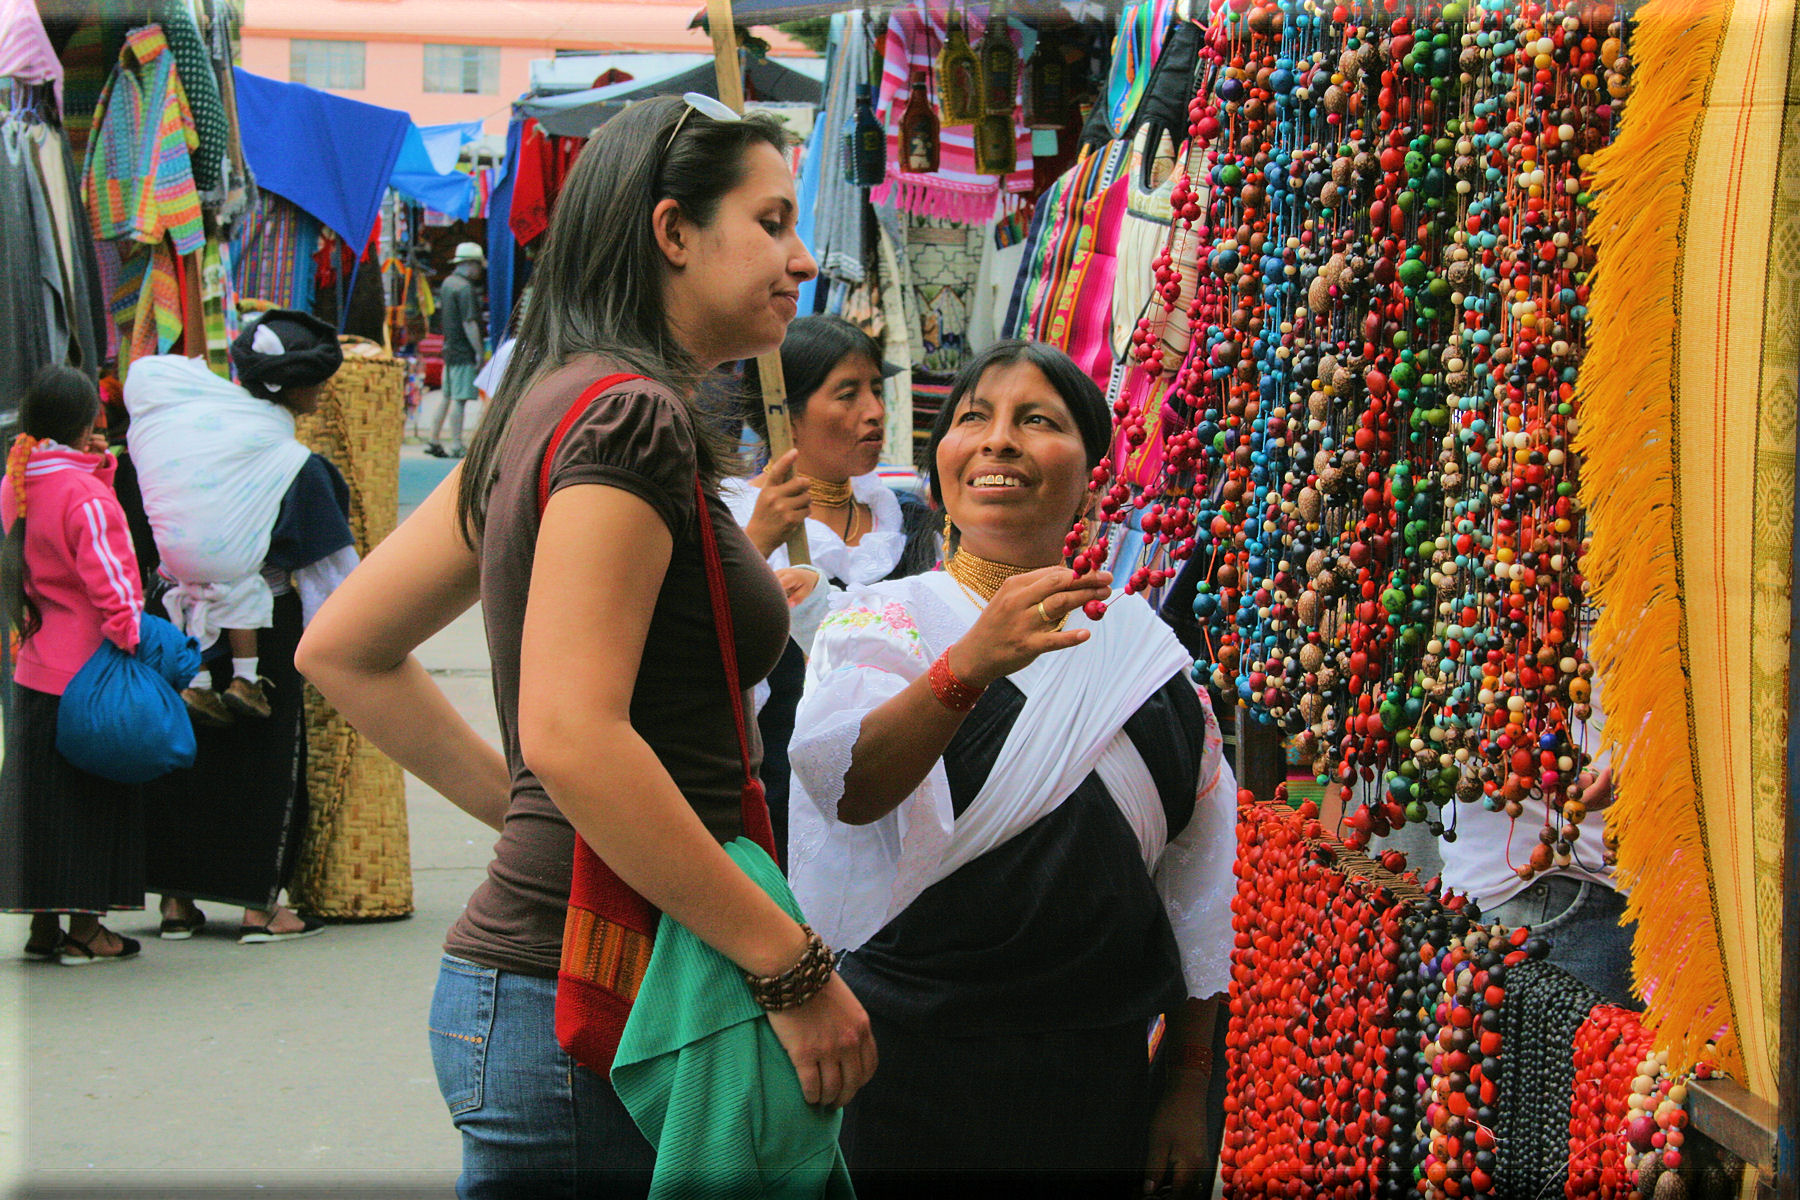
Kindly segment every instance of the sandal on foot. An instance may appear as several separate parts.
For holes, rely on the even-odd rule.
[[[47,945],[34,943],[28,940],[23,951],[23,956],[27,961],[46,962],[56,961],[60,955],[62,936],[59,930],[58,940],[54,943]]]
[[[103,927],[86,943],[65,932],[60,949],[60,960],[63,965],[74,966],[120,962],[138,956],[142,945],[135,939],[114,933],[121,946],[117,952],[107,953],[96,950],[93,945],[101,933],[112,933]]]
[[[186,940],[205,926],[207,919],[203,913],[196,909],[195,916],[191,919],[176,917],[166,917],[161,920],[159,934],[161,940]]]
[[[272,931],[270,924],[255,925],[245,924],[241,926],[239,944],[257,944],[287,941],[313,936],[324,931],[325,923],[318,918],[294,913],[302,923],[301,928],[283,932]]]

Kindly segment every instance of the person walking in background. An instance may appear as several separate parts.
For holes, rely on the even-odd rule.
[[[1568,820],[1569,811],[1553,814],[1540,794],[1520,797],[1515,815],[1504,808],[1491,810],[1480,802],[1455,804],[1454,820],[1441,841],[1444,887],[1473,899],[1486,923],[1528,927],[1551,944],[1547,959],[1600,994],[1605,1002],[1627,1008],[1643,1007],[1632,991],[1631,949],[1636,923],[1623,920],[1628,897],[1618,889],[1610,854],[1598,833],[1613,798],[1610,754],[1603,749],[1581,770],[1579,812],[1599,817],[1583,827]],[[1585,705],[1576,706],[1574,726],[1586,748],[1598,745],[1605,723],[1599,676],[1583,663],[1589,693]],[[1557,855],[1538,832],[1555,827],[1556,815],[1562,815],[1572,841],[1567,857]]]
[[[143,605],[139,571],[123,511],[111,487],[116,463],[93,434],[100,399],[94,383],[73,367],[51,366],[36,377],[22,400],[20,436],[14,442],[0,499],[0,520],[8,530],[0,556],[0,598],[8,629],[21,637],[0,777],[0,911],[32,913],[26,958],[75,965],[122,961],[139,954],[140,943],[106,929],[99,919],[108,910],[142,909],[145,891],[145,819],[142,787],[111,782],[74,767],[55,748],[59,701],[70,681],[106,639],[130,654],[137,648]]]
[[[476,397],[476,374],[483,356],[484,340],[480,330],[482,304],[478,289],[485,273],[485,257],[479,244],[468,242],[459,244],[453,257],[453,272],[439,290],[438,301],[443,338],[442,356],[444,365],[442,397],[433,423],[426,452],[436,457],[463,457],[463,426],[466,403]],[[450,416],[450,437],[453,447],[447,451],[442,441],[446,416]]]

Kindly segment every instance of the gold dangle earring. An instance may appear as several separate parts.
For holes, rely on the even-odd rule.
[[[950,515],[946,512],[944,523],[942,558],[946,564],[952,556],[951,542],[953,529],[953,524]]]

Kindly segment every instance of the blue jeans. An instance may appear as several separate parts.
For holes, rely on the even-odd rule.
[[[587,1200],[592,1197],[641,1197],[647,1194],[656,1156],[606,1078],[577,1064],[557,1044],[554,1029],[555,980],[502,971],[445,954],[428,1018],[431,1053],[440,1089],[463,1143],[463,1169],[456,1188],[460,1200]]]
[[[1548,960],[1598,992],[1608,1002],[1637,1010],[1643,1006],[1631,996],[1631,943],[1636,923],[1620,924],[1626,906],[1623,895],[1604,884],[1569,876],[1552,875],[1538,879],[1510,899],[1482,913],[1485,921],[1511,926],[1526,925],[1552,943]]]

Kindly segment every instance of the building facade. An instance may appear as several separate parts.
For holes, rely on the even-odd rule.
[[[510,103],[530,87],[530,62],[563,52],[602,53],[628,51],[710,53],[711,43],[705,31],[687,28],[704,0],[365,0],[247,0],[241,65],[258,75],[317,87],[374,104],[406,111],[421,125],[481,120],[489,134],[504,134]],[[777,54],[807,54],[807,50],[773,30],[758,30]]]

